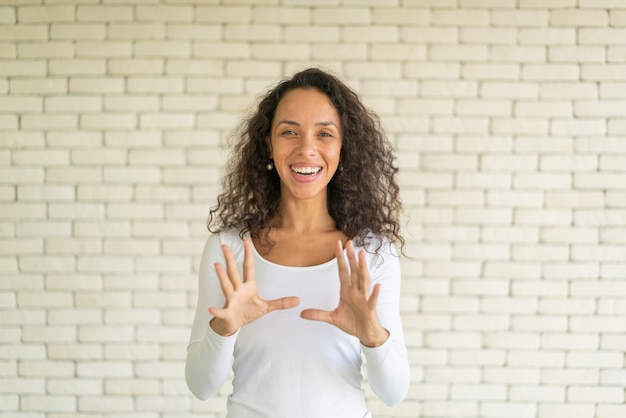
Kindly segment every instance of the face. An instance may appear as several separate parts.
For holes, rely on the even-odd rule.
[[[270,132],[270,155],[281,181],[281,195],[283,199],[292,197],[299,200],[306,200],[318,197],[326,198],[327,186],[338,168],[342,143],[342,134],[340,116],[327,95],[316,89],[306,89],[298,88],[284,94],[276,109]]]

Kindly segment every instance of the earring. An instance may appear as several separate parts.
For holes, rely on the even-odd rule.
[[[273,170],[274,167],[273,160],[269,159],[266,165],[266,169],[269,171]]]

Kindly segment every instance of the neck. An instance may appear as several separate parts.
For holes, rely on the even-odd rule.
[[[324,230],[336,230],[336,225],[334,220],[329,213],[325,199],[321,201],[314,199],[310,201],[291,201],[281,200],[278,209],[278,215],[275,221],[275,227],[282,229],[289,229],[295,232],[307,233],[305,232]]]

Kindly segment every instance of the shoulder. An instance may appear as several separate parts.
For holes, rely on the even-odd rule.
[[[357,248],[365,251],[370,268],[376,268],[383,264],[390,263],[395,263],[399,262],[399,255],[395,246],[388,237],[371,231],[366,231],[361,241],[358,245]]]
[[[204,249],[204,256],[208,257],[221,259],[223,255],[222,245],[227,245],[234,254],[236,259],[238,259],[239,255],[243,255],[243,240],[240,236],[238,230],[234,228],[230,228],[217,233],[210,234],[206,242]]]

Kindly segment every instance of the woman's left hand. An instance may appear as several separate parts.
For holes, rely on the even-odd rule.
[[[342,243],[339,241],[336,248],[336,253],[340,283],[340,299],[337,307],[331,311],[315,309],[307,309],[301,312],[301,317],[305,319],[321,321],[334,325],[343,331],[358,338],[363,345],[369,347],[375,347],[384,343],[389,336],[389,332],[380,323],[376,309],[380,288],[380,284],[375,285],[371,291],[371,282],[364,251],[359,252],[358,259],[351,240],[346,243],[347,262],[344,256]]]

